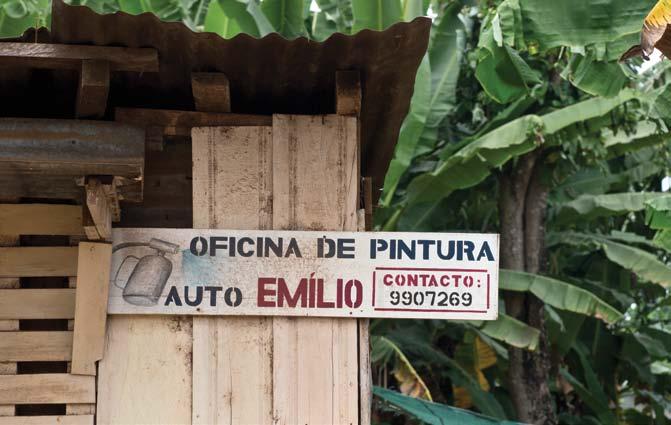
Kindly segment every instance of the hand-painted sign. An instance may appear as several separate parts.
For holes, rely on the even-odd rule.
[[[108,313],[114,314],[243,315],[272,316],[373,317],[492,320],[498,316],[498,234],[380,233],[176,229],[115,229],[113,233],[113,254]]]

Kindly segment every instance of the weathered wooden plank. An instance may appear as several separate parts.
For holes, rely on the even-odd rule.
[[[272,126],[272,117],[268,115],[257,115],[226,113],[185,111],[151,109],[131,108],[115,108],[115,118],[117,122],[144,127],[155,127],[153,131],[162,131],[165,136],[191,137],[191,128],[196,127],[223,126]]]
[[[0,234],[9,235],[70,235],[79,236],[84,234],[82,223],[82,214],[81,207],[76,205],[40,204],[0,204]]]
[[[113,316],[109,316],[104,358],[99,362],[97,416],[97,423],[102,424],[134,424],[145,423],[157,424],[162,423],[191,424],[192,376],[192,320],[188,317]]]
[[[272,423],[272,318],[257,317],[251,318],[206,318],[194,317],[193,354],[193,424],[268,424]],[[268,229],[272,225],[272,136],[270,127],[212,127],[193,129],[193,228]]]
[[[192,73],[192,91],[196,108],[197,111],[206,112],[222,112],[226,113],[231,111],[230,90],[229,80],[224,73]]]
[[[0,404],[50,404],[73,403],[91,403],[95,401],[95,377],[87,376],[79,376],[67,374],[35,374],[33,375],[0,375]]]
[[[362,98],[360,75],[359,71],[336,71],[336,113],[342,115],[349,115],[356,116],[360,115]]]
[[[0,249],[0,277],[58,277],[75,276],[77,271],[77,247],[5,247]]]
[[[75,312],[75,290],[67,288],[61,288],[57,289],[0,289],[0,320],[11,319],[73,319]]]
[[[96,232],[100,239],[106,240],[110,240],[112,235],[112,211],[102,184],[96,179],[90,179],[86,184],[86,205],[91,218],[95,226]],[[93,236],[90,226],[87,225],[88,233]]]
[[[20,282],[19,278],[0,278],[0,291],[11,289],[13,290],[20,287]],[[15,375],[18,371],[18,367],[16,362],[0,362],[0,375]],[[19,331],[20,324],[18,320],[0,320],[0,331]],[[2,235],[0,233],[0,246],[14,246],[19,245],[20,240],[19,236],[14,235],[10,236]],[[0,405],[0,416],[14,416],[16,412],[15,405]],[[3,309],[2,308],[3,301],[0,293],[0,317],[1,319]]]
[[[24,416],[0,417],[0,425],[94,425],[94,415],[69,415],[65,416],[61,415],[53,416]]]
[[[7,42],[0,45],[0,66],[27,66],[35,68],[58,69],[79,69],[81,62],[85,60],[97,60],[110,62],[111,71],[158,72],[159,67],[157,50],[150,48],[136,48],[54,44]]]
[[[69,361],[72,355],[72,332],[64,331],[53,331],[45,332],[41,331],[27,332],[13,331],[15,332],[4,332],[0,333],[0,361],[5,362],[32,361]]]
[[[357,230],[357,221],[359,168],[357,118],[334,115],[322,116],[298,116],[274,115],[273,120],[273,228],[279,229],[324,230]],[[274,347],[273,358],[273,396],[274,416],[281,423],[359,423],[358,392],[358,337],[356,320],[337,319],[276,318],[273,322]]]
[[[106,109],[109,90],[110,78],[110,64],[108,61],[96,60],[84,60],[81,64],[77,96],[76,111],[77,118],[100,118],[104,116]]]
[[[73,347],[71,369],[71,374],[96,375],[96,364],[103,356],[111,262],[112,246],[108,244],[83,242],[79,246],[79,253],[77,279]]]

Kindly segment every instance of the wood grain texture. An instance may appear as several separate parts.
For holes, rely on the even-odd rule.
[[[55,415],[53,416],[24,416],[4,417],[0,417],[0,425],[94,425],[94,415],[73,415],[71,416]]]
[[[115,121],[148,128],[155,140],[159,135],[166,136],[191,137],[191,129],[195,127],[216,126],[272,126],[272,119],[271,115],[260,115],[190,111],[132,108],[115,108]]]
[[[110,62],[112,71],[158,72],[158,52],[154,49],[148,48],[107,47],[99,46],[29,43],[10,42],[0,44],[0,66],[6,65],[53,69],[78,69],[82,60],[100,60]]]
[[[91,179],[86,185],[86,205],[91,218],[95,226],[97,233],[102,240],[110,240],[112,231],[112,214],[111,207],[102,184],[96,179]],[[87,234],[92,232],[88,231]]]
[[[191,424],[192,403],[192,320],[187,317],[109,316],[104,356],[99,364],[98,377],[97,425],[120,424]]]
[[[208,112],[231,112],[231,107],[230,88],[229,81],[225,74],[221,73],[192,73],[192,91],[196,108],[197,111]]]
[[[0,204],[0,234],[9,235],[83,235],[81,207],[76,205],[38,204]]]
[[[110,63],[102,60],[84,60],[81,65],[77,95],[76,112],[77,118],[102,118],[105,114],[109,90],[110,80]]]
[[[358,116],[361,110],[362,94],[360,76],[359,71],[352,70],[348,71],[336,71],[336,113],[340,115],[347,115]]]
[[[322,116],[300,116],[274,115],[273,120],[273,229],[328,230],[357,230],[357,219],[359,166],[357,124],[357,118],[334,115]],[[348,319],[275,318],[273,322],[274,345],[273,360],[273,396],[274,416],[277,424],[310,423],[359,424],[358,391],[358,342],[357,321]]]
[[[36,374],[34,375],[0,375],[0,404],[50,404],[73,403],[91,403],[95,401],[95,377],[79,376],[67,374]]]
[[[0,319],[2,319],[3,304],[2,291],[15,290],[20,287],[20,280],[17,278],[0,278]],[[18,370],[16,362],[0,362],[0,375],[12,375],[16,374]],[[18,320],[0,320],[0,331],[18,331],[20,324]],[[15,246],[19,244],[20,240],[19,236],[8,236],[0,234],[0,246]],[[0,416],[14,416],[16,412],[14,405],[0,405]],[[4,317],[11,319],[13,317]]]
[[[272,318],[263,317],[215,318],[194,317],[193,424],[272,424]],[[212,127],[193,129],[193,178],[194,228],[269,229],[272,221],[272,133],[270,127]]]
[[[0,249],[0,277],[60,277],[75,276],[77,271],[77,247],[5,247]]]
[[[72,332],[64,331],[42,331],[26,332],[14,331],[0,333],[0,362],[37,361],[70,361],[72,354],[72,343],[73,337]]]
[[[76,287],[76,300],[71,370],[71,374],[91,375],[96,376],[96,362],[102,359],[104,346],[111,264],[112,248],[110,244],[83,242],[79,244],[79,254]]]
[[[0,289],[0,320],[11,319],[73,319],[75,314],[75,290],[68,288],[56,288],[52,289]]]

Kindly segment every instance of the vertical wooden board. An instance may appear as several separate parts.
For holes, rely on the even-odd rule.
[[[193,424],[272,424],[272,318],[206,318],[194,317],[193,362]],[[272,209],[272,159],[270,127],[210,127],[192,129],[193,153],[193,211],[195,228],[265,229],[270,228]]]
[[[274,115],[273,120],[273,229],[326,230],[357,230],[357,222],[359,158],[358,151],[357,118],[333,115],[323,116],[298,116]],[[358,399],[358,336],[356,320],[337,319],[274,318],[273,386],[275,419],[281,424],[300,423],[328,423],[359,424]]]
[[[96,375],[96,362],[101,359],[103,355],[110,275],[112,248],[110,244],[82,242],[79,247],[74,328],[71,374]]]
[[[192,361],[192,323],[190,318],[184,317],[120,316],[109,316],[104,356],[99,365],[98,376],[97,423],[101,425],[116,424],[191,424],[192,379],[191,375]]]

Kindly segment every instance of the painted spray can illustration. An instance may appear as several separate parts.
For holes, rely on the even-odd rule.
[[[172,262],[165,257],[165,253],[177,254],[180,246],[158,239],[153,238],[148,242],[129,242],[119,244],[113,247],[113,252],[132,247],[146,247],[156,250],[153,254],[146,255],[141,258],[133,255],[126,256],[117,269],[114,279],[114,285],[121,289],[123,299],[130,304],[141,306],[152,306],[157,304],[172,271]],[[136,260],[137,262],[125,284],[121,287],[117,282],[119,273],[127,260]]]

